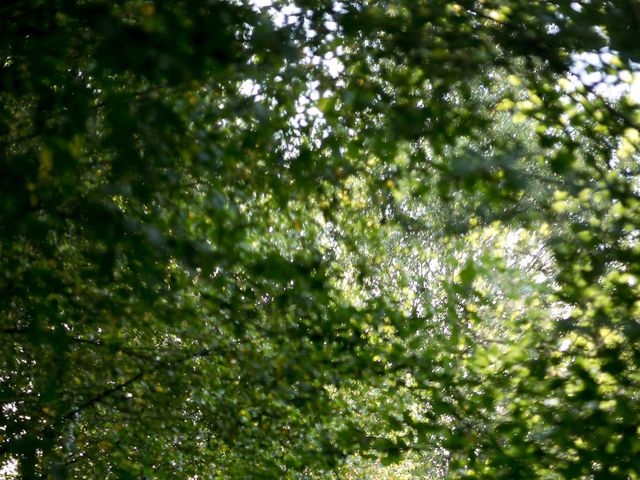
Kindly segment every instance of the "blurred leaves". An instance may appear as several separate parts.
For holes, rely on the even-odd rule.
[[[637,71],[640,8],[633,2],[417,1],[413,0],[336,2],[305,0],[262,6],[257,2],[198,1],[156,2],[133,0],[112,2],[11,2],[0,6],[6,25],[0,34],[0,222],[0,403],[0,462],[17,461],[21,478],[480,478],[636,478],[638,474],[639,250],[638,117],[632,89]],[[595,59],[579,72],[579,60]]]

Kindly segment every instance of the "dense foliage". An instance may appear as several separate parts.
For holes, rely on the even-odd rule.
[[[640,5],[637,1],[436,0],[146,1],[16,1],[2,2],[0,97],[0,468],[24,478],[333,478],[640,479],[640,218],[639,173],[640,115],[632,88],[638,85]]]

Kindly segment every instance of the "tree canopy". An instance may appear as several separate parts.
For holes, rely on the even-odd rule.
[[[0,31],[0,472],[21,478],[350,479],[361,478],[640,479],[640,155],[640,2],[601,0],[335,0],[15,1],[0,4],[5,26]]]

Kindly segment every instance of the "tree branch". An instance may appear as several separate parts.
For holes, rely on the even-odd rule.
[[[137,374],[125,381],[111,388],[105,390],[75,407],[65,414],[57,423],[60,423],[60,421],[67,420],[79,413],[83,410],[96,404],[101,402],[110,396],[122,390],[128,386],[142,379],[148,372],[141,370]]]

